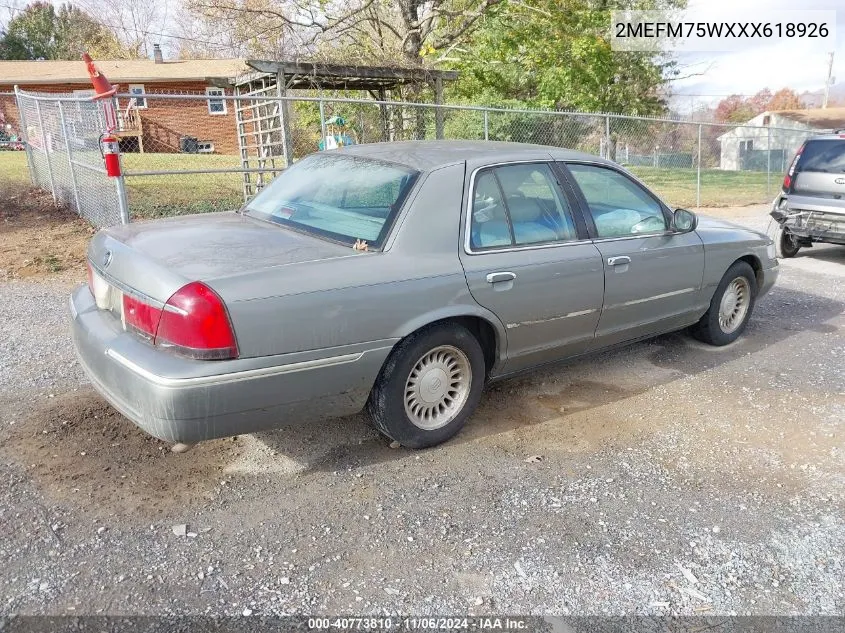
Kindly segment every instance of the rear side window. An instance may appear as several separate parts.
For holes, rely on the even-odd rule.
[[[845,141],[838,139],[813,140],[806,143],[797,166],[797,172],[818,172],[841,173],[845,172]]]
[[[576,240],[577,236],[571,212],[565,199],[558,189],[555,177],[547,164],[528,163],[503,166],[484,170],[478,173],[475,182],[471,212],[470,245],[474,250],[513,246],[523,246]]]

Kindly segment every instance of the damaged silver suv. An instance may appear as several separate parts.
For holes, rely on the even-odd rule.
[[[774,241],[778,257],[787,258],[795,256],[801,247],[810,247],[817,242],[845,245],[845,129],[832,134],[816,136],[807,140],[796,153],[784,178],[782,192],[775,200],[770,214],[774,220],[770,226],[770,236]]]

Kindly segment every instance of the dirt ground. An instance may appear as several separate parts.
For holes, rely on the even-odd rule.
[[[49,614],[412,614],[505,613],[696,615],[711,614],[842,615],[845,610],[845,460],[841,451],[845,407],[845,249],[821,247],[782,262],[780,283],[758,304],[745,336],[725,349],[708,348],[680,332],[497,384],[487,390],[476,415],[456,439],[429,451],[394,449],[360,416],[205,443],[182,456],[138,430],[94,393],[74,360],[67,333],[67,294],[85,275],[69,254],[66,270],[53,274],[48,267],[0,282],[0,321],[8,325],[0,341],[0,531],[0,613]],[[54,249],[45,232],[84,243],[86,227],[66,228],[52,211],[15,223],[18,239]],[[764,206],[706,211],[759,229],[767,224]]]
[[[32,278],[40,278],[64,271],[80,273],[84,279],[84,266],[87,243],[95,231],[74,213],[55,205],[50,194],[38,189],[12,184],[0,183],[0,280]]]

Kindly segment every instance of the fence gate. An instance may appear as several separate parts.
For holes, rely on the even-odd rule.
[[[121,199],[122,183],[107,176],[99,143],[100,136],[105,129],[105,113],[102,103],[78,96],[23,92],[16,89],[16,98],[20,119],[21,131],[24,137],[31,180],[35,186],[51,192],[55,201],[71,208],[98,228],[129,222],[126,212],[125,198]]]

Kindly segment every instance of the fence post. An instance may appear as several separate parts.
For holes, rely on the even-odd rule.
[[[608,159],[613,160],[610,155],[610,116],[606,114],[605,117],[605,158]]]
[[[484,139],[485,141],[489,140],[489,110],[485,109],[483,112],[484,118]]]
[[[696,178],[697,178],[696,189],[696,208],[699,209],[701,205],[701,165],[702,143],[702,124],[699,123],[698,128],[697,157]]]
[[[34,167],[34,161],[30,144],[25,113],[25,109],[23,106],[23,96],[20,91],[19,86],[15,85],[14,89],[16,100],[16,105],[19,115],[19,120],[21,127],[21,133],[23,138],[25,151],[27,156],[27,164],[30,177],[30,181],[32,185],[37,185]]]
[[[57,202],[57,198],[50,155],[50,148],[47,143],[47,139],[44,126],[43,117],[41,112],[40,101],[36,100],[36,109],[41,132],[42,142],[45,153],[47,163],[49,180],[53,199],[55,204]]]
[[[119,214],[120,214],[121,224],[130,224],[130,217],[124,176],[123,172],[122,155],[118,154],[118,158],[120,162],[120,175],[115,178],[115,182]],[[111,102],[115,113],[119,112],[117,99],[113,96]]]
[[[771,182],[771,129],[769,126],[767,129],[767,181],[766,194],[768,198],[770,196]]]
[[[435,109],[434,113],[435,121],[435,137],[438,141],[444,138],[445,118],[445,112],[443,108],[443,80],[440,76],[436,77],[434,82],[435,94]]]
[[[118,207],[122,224],[130,224],[130,219],[125,184],[124,176],[121,175],[115,178],[116,191],[117,195]]]
[[[326,143],[326,127],[325,114],[324,103],[322,99],[320,99],[319,104],[320,121],[321,129],[321,141],[323,144],[323,148],[327,150]]]
[[[58,107],[62,132],[64,139],[70,173],[74,199],[77,214],[81,215],[82,211],[79,199],[78,186],[72,156],[72,151],[69,139],[68,130],[66,125],[63,106],[61,101],[57,102]]]
[[[287,89],[286,78],[284,72],[278,71],[276,79],[276,85],[279,109],[279,114],[285,165],[286,168],[293,164],[293,148],[290,125],[288,103],[286,99],[287,93]]]

